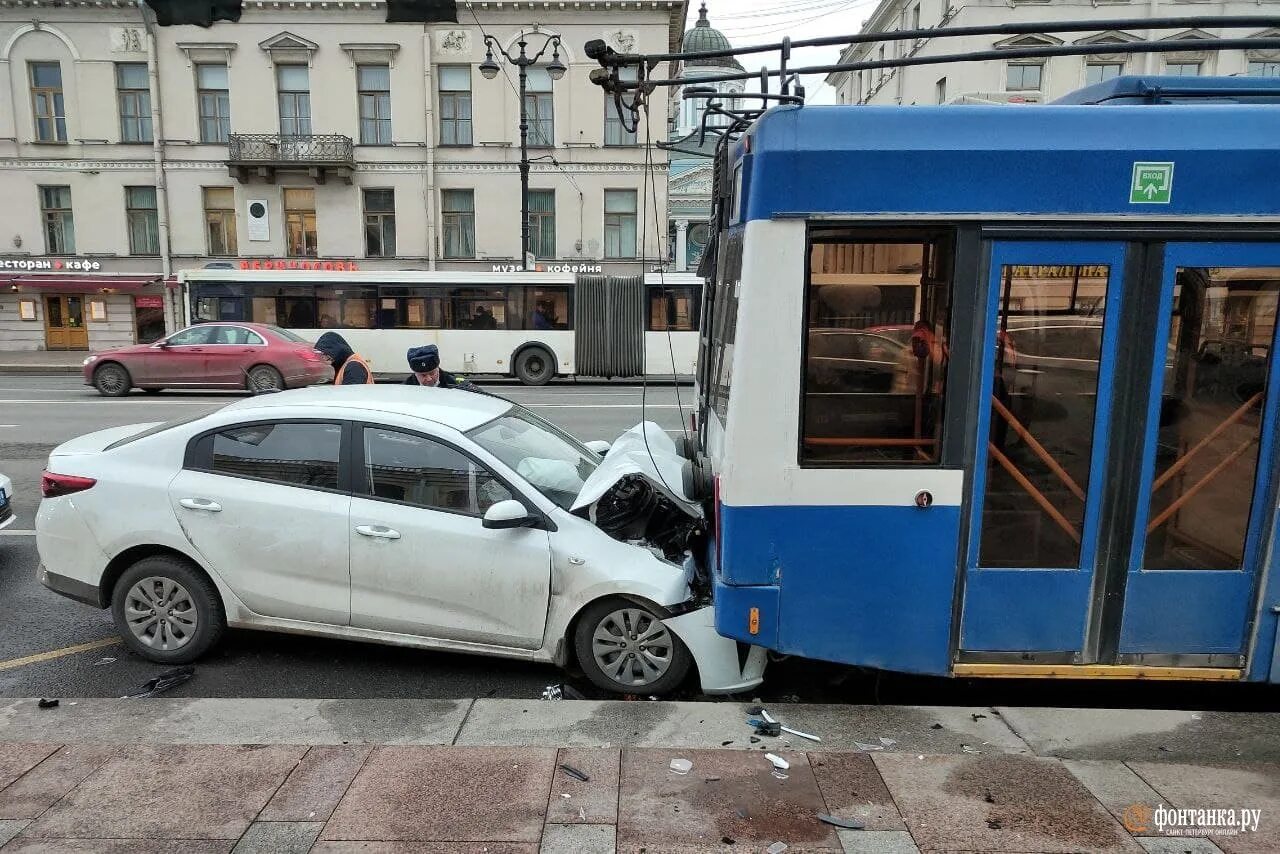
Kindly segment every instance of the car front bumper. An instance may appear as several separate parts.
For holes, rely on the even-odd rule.
[[[697,666],[702,691],[707,694],[731,694],[750,690],[762,683],[767,660],[765,648],[743,644],[717,634],[714,623],[714,607],[708,606],[663,621],[688,647]]]

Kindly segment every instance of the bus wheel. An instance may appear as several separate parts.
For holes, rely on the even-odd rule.
[[[554,357],[544,348],[535,346],[524,349],[516,357],[514,367],[515,376],[525,385],[538,386],[547,384],[555,375],[555,364]]]

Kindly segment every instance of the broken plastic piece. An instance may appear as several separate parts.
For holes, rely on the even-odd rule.
[[[985,719],[987,716],[984,714],[976,713],[972,713],[971,717],[974,722],[976,722],[981,719]]]
[[[692,761],[685,759],[678,758],[670,760],[670,770],[681,775],[687,775],[692,768]]]
[[[782,726],[776,722],[769,723],[759,719],[751,719],[747,723],[755,727],[755,734],[772,737],[781,736]]]
[[[144,683],[138,692],[125,696],[129,699],[150,697],[164,692],[192,678],[195,672],[195,668],[191,666],[185,666],[166,671],[160,674]]]
[[[721,780],[721,776],[709,776],[705,778],[705,782],[717,782]]]
[[[840,828],[847,829],[858,830],[865,829],[865,823],[856,820],[840,818],[827,814],[818,813],[817,817],[820,821]]]
[[[874,744],[867,744],[855,741],[855,745],[859,750],[866,751],[879,751],[884,749],[884,745]]]
[[[759,705],[754,705],[747,709],[747,714],[755,716],[761,715],[764,711],[763,707]]]
[[[939,730],[943,729],[943,725],[939,723],[933,723],[930,728],[935,730]]]
[[[767,711],[768,710],[761,709],[760,714],[763,719],[768,723],[778,723],[778,721],[771,716]]]
[[[884,737],[880,737],[879,741],[885,748],[890,748],[897,744],[896,740]]]
[[[545,687],[541,696],[541,700],[559,700],[563,699],[563,690],[564,686],[558,684]]]
[[[728,836],[722,836],[721,843],[727,845],[734,845],[737,841],[733,838]]]
[[[60,701],[57,699],[40,699],[37,706],[41,709],[45,709],[58,707]]]
[[[774,767],[780,770],[788,770],[791,764],[786,760],[772,753],[768,753],[764,756],[772,763]]]
[[[789,846],[785,843],[781,842],[775,842],[766,849],[767,854],[781,854],[788,849]]]
[[[118,658],[112,657],[105,657],[97,661],[91,666],[101,666],[110,664],[116,662]]]
[[[784,780],[789,779],[789,775],[784,773],[780,770],[774,769],[771,774],[776,778],[780,780]]]
[[[981,751],[969,745],[962,745],[962,751],[967,754],[972,754],[976,755],[981,753]]]
[[[590,779],[588,775],[573,767],[566,764],[560,764],[558,767],[568,775],[582,782],[586,782]]]
[[[780,726],[781,731],[816,742],[820,742],[823,740],[820,737],[784,726]]]
[[[745,820],[749,819],[749,815],[748,811],[746,807],[740,807],[736,809],[736,813],[740,818]]]
[[[749,742],[753,744],[757,744],[761,742],[761,739],[755,736],[749,736]]]
[[[561,797],[565,799],[570,799],[571,795],[567,793],[561,793]]]

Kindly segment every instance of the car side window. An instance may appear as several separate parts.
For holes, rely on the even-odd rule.
[[[251,345],[261,345],[265,343],[258,335],[250,330],[241,327],[225,326],[218,326],[210,343],[217,345],[232,345],[236,346]]]
[[[398,501],[426,508],[451,512],[480,515],[495,503],[513,498],[511,492],[489,471],[464,454],[442,443],[420,436],[385,428],[367,427],[363,429],[364,461],[364,490],[373,497]]]
[[[202,437],[194,456],[194,466],[229,476],[254,478],[278,483],[326,489],[337,489],[339,484],[339,464],[342,441],[342,426],[337,423],[315,422],[263,422],[236,426]]]
[[[204,326],[196,326],[179,332],[167,339],[166,343],[171,346],[180,346],[203,345],[208,343],[212,332],[212,327]]]

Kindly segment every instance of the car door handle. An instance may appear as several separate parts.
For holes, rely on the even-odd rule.
[[[184,498],[179,501],[180,506],[187,509],[194,510],[200,510],[210,512],[220,512],[222,509],[221,505],[211,500],[202,498]]]
[[[392,540],[396,540],[401,537],[400,533],[388,527],[379,525],[362,525],[355,528],[356,532],[367,537]]]

